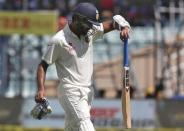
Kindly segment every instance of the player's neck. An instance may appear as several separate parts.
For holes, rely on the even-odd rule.
[[[80,34],[75,27],[76,26],[72,23],[68,25],[70,26],[69,27],[72,32],[78,36],[78,38],[80,38]]]

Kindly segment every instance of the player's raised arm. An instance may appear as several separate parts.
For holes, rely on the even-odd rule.
[[[121,31],[120,36],[122,39],[128,38],[129,37],[130,25],[121,15],[114,15],[112,19],[106,20],[103,22],[102,22],[104,30],[104,33],[107,33],[111,31],[116,29]]]

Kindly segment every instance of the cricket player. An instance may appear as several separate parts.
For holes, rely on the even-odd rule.
[[[53,36],[48,45],[47,49],[42,58],[37,70],[37,81],[38,89],[37,93],[35,97],[35,101],[39,103],[44,99],[44,83],[48,66],[55,63],[60,83],[58,87],[58,99],[66,114],[65,131],[95,131],[94,127],[90,119],[90,114],[91,102],[93,98],[94,94],[92,85],[93,61],[93,42],[98,39],[102,38],[104,34],[115,29],[120,30],[120,37],[124,39],[129,37],[129,33],[130,27],[129,23],[120,15],[116,15],[111,19],[105,21],[101,23],[98,22],[99,16],[98,10],[93,4],[89,3],[79,3],[73,11],[72,21],[68,21],[68,24],[62,29]]]

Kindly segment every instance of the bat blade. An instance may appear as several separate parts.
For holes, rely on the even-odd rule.
[[[124,123],[122,124],[124,124],[126,128],[131,128],[131,112],[130,97],[130,92],[129,77],[129,72],[128,57],[128,40],[126,40],[128,39],[124,40],[124,58],[123,67],[124,65],[123,70],[123,81],[122,96],[122,111]]]
[[[123,116],[124,124],[126,128],[131,128],[131,114],[130,99],[130,92],[129,81],[129,77],[128,79],[129,75],[129,67],[124,67],[124,76],[122,94],[122,108]]]

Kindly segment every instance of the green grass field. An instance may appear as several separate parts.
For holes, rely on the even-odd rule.
[[[64,131],[63,129],[59,129],[43,128],[27,128],[19,126],[7,125],[0,125],[0,131]],[[108,128],[99,128],[95,130],[98,131],[184,131],[184,128],[166,128],[150,129],[139,128],[135,129],[134,128],[132,129],[124,129]]]

